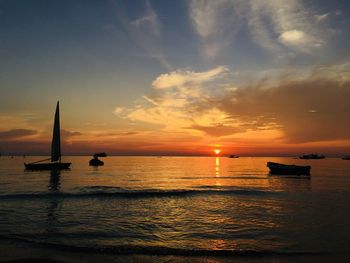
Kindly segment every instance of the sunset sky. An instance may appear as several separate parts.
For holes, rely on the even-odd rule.
[[[258,155],[291,155],[314,152],[328,154],[350,154],[350,1],[342,0],[207,0],[142,0],[138,1],[116,0],[0,0],[0,153],[49,154],[53,120],[56,101],[60,100],[63,154],[88,154],[98,151],[119,155],[213,155],[213,149],[220,148],[221,154]]]

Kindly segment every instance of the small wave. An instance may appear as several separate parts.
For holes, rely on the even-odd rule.
[[[278,256],[289,256],[306,255],[304,256],[313,255],[330,255],[330,252],[298,251],[259,250],[239,249],[232,250],[228,249],[224,249],[216,250],[196,248],[191,249],[185,248],[178,248],[162,246],[153,246],[131,245],[128,244],[124,245],[106,246],[108,245],[78,246],[63,244],[31,240],[19,237],[0,237],[0,238],[10,240],[16,240],[20,242],[35,244],[49,248],[62,249],[74,252],[85,252],[103,254],[130,255],[152,255],[159,256],[163,255],[182,256],[191,256],[236,257],[255,257]]]
[[[0,195],[0,199],[29,199],[52,198],[96,198],[100,197],[111,198],[115,197],[118,198],[140,198],[163,197],[183,197],[199,195],[246,195],[250,196],[263,195],[272,195],[280,193],[276,191],[269,191],[249,189],[236,189],[211,186],[201,186],[196,189],[166,190],[155,189],[137,190],[127,190],[120,188],[114,188],[110,187],[106,188],[96,187],[95,190],[93,188],[87,189],[83,188],[78,192],[51,192],[30,193],[8,194]]]

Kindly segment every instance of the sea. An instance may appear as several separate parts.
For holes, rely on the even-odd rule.
[[[67,156],[64,160],[72,162],[71,169],[62,171],[25,171],[23,163],[39,160],[46,157],[18,157],[1,156],[0,161],[0,261],[38,259],[62,262],[294,262],[309,262],[315,260],[319,262],[344,262],[350,259],[350,162],[339,158],[328,158],[321,160],[304,160],[288,157],[243,157],[230,159],[226,157],[127,157],[119,156],[102,158],[106,165],[95,168],[87,165],[91,157]],[[286,176],[270,175],[266,165],[268,161],[290,164],[311,165],[311,176]]]

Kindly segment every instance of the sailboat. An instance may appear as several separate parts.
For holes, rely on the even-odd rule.
[[[24,163],[26,169],[29,170],[56,170],[69,169],[70,163],[61,162],[61,154],[60,133],[60,127],[59,106],[59,102],[57,102],[56,110],[54,119],[53,134],[51,148],[51,158],[46,159],[31,163]],[[51,162],[45,162],[49,160],[51,160]]]

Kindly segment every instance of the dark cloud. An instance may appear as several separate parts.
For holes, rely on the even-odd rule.
[[[62,129],[61,132],[61,136],[64,140],[65,139],[75,136],[81,136],[82,134],[82,133],[74,131],[70,131]]]
[[[26,129],[11,129],[13,130],[1,131],[0,132],[0,139],[3,140],[15,140],[24,137],[38,134],[36,130]]]
[[[141,132],[133,131],[123,131],[119,132],[115,132],[103,133],[98,134],[98,136],[127,136],[136,135],[140,133]]]
[[[37,155],[49,155],[50,153],[50,146],[51,146],[49,142],[29,141],[1,141],[1,150],[3,154],[16,154]]]
[[[242,123],[249,123],[249,125],[241,125],[247,129],[263,129],[279,127],[285,135],[285,142],[298,143],[322,141],[346,139],[350,139],[350,105],[349,101],[350,95],[350,82],[317,78],[305,80],[280,82],[282,83],[273,87],[268,87],[260,86],[241,88],[229,94],[222,100],[214,105],[230,115],[235,119]]]

